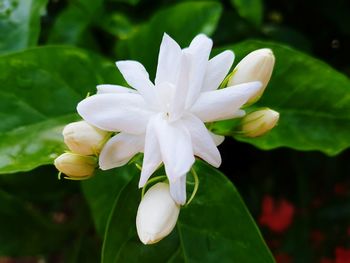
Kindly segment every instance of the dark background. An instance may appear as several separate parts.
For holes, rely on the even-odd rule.
[[[260,227],[267,242],[279,263],[299,262],[344,263],[350,263],[350,150],[346,151],[335,157],[329,157],[317,152],[301,152],[283,148],[266,152],[257,149],[253,146],[226,138],[225,142],[220,146],[223,162],[221,169],[235,184]],[[263,24],[259,28],[239,17],[228,0],[222,2],[224,6],[223,12],[213,39],[216,46],[221,46],[252,38],[281,42],[307,53],[328,63],[350,77],[350,0],[321,0],[317,1],[287,0],[265,0]],[[78,184],[69,182],[57,183],[57,178],[31,178],[18,174],[10,178],[0,176],[0,185],[2,189],[17,192],[25,199],[29,199],[48,213],[59,223],[66,223],[70,217],[74,219],[70,224],[73,232],[76,224],[92,225],[90,218],[81,218],[74,215],[88,215],[86,204],[80,194]],[[142,0],[136,6],[110,1],[105,6],[105,10],[118,10],[133,18],[133,22],[140,23],[148,20],[155,11],[180,1],[160,1]],[[76,45],[99,52],[110,58],[114,58],[114,44],[117,37],[105,31],[96,23],[92,23],[88,29],[93,39],[93,44],[85,39],[80,41]],[[40,44],[47,44],[50,31],[56,19],[65,9],[70,1],[49,1],[47,13],[42,19],[42,31],[40,37]],[[61,262],[64,257],[59,250],[69,247],[70,243],[62,243],[58,240],[57,251],[49,256],[49,262]],[[85,229],[92,238],[84,241],[87,248],[93,249],[98,246],[92,229]],[[17,262],[38,262],[38,258],[14,259],[0,257],[0,263]],[[52,171],[52,166],[35,169],[35,173],[44,174],[46,170]],[[42,189],[34,184],[36,180],[48,188]],[[94,262],[91,257],[85,262]],[[96,257],[100,254],[97,248]]]

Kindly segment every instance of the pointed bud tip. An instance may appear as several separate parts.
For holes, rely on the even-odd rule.
[[[252,52],[249,54],[259,55],[268,56],[272,56],[274,57],[273,51],[269,48],[261,48],[263,49],[259,49]]]
[[[256,137],[264,135],[277,125],[277,123],[279,119],[280,114],[276,111],[266,108],[267,109],[263,109],[252,112],[248,114],[242,119],[241,130],[246,137]]]
[[[139,235],[139,238],[142,243],[146,245],[149,245],[157,243],[161,239],[157,239],[154,234],[145,233],[141,233],[143,234]]]
[[[148,190],[141,201],[137,211],[136,222],[136,226],[138,235],[143,244],[151,244],[155,243],[159,241],[171,233],[176,224],[180,210],[180,208],[171,197],[170,192],[169,185],[165,183],[157,183]]]

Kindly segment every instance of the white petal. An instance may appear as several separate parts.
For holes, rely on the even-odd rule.
[[[181,60],[181,67],[176,87],[170,109],[171,117],[170,115],[171,120],[175,120],[179,118],[182,114],[185,108],[187,95],[189,87],[189,79],[190,71],[191,59],[191,54],[187,53],[184,53]]]
[[[192,147],[191,137],[188,131],[181,122],[182,121],[177,121],[169,123],[165,116],[159,114],[154,120],[155,129],[159,144],[162,158],[169,181],[173,182],[183,175],[189,171],[195,160]]]
[[[182,51],[180,47],[171,37],[164,33],[159,53],[157,71],[155,81],[155,83],[157,86],[163,82],[169,82],[174,85],[176,84],[180,68],[181,59]]]
[[[182,118],[183,122],[189,132],[190,132],[193,149],[195,155],[201,158],[210,164],[215,167],[219,167],[221,164],[221,158],[220,153],[218,150],[212,137],[202,121],[196,117],[190,114],[188,114]]]
[[[129,85],[137,90],[144,98],[149,104],[154,104],[154,94],[155,92],[153,83],[149,79],[149,75],[143,65],[136,61],[127,60],[123,61],[117,61],[116,64],[122,75]]]
[[[218,146],[224,142],[225,138],[225,136],[218,135],[211,132],[210,133],[210,134],[212,137],[214,141],[216,146]]]
[[[99,158],[99,164],[101,169],[104,170],[122,166],[129,162],[130,159],[136,154],[143,151],[144,145],[144,135],[133,135],[125,133],[119,133],[113,137],[106,143],[101,152]]]
[[[229,119],[242,115],[242,112],[237,112],[241,106],[247,102],[251,96],[254,96],[261,86],[261,82],[251,82],[233,86],[218,90],[203,92],[195,103],[191,108],[191,112],[198,117],[204,122],[208,122]]]
[[[144,99],[139,94],[125,93],[116,94],[110,93],[108,94],[100,94],[91,96],[85,99],[78,104],[77,109],[78,113],[82,116],[82,118],[90,124],[103,130],[116,132],[120,131],[133,134],[140,134],[145,132],[148,121],[153,112],[147,110]]]
[[[137,91],[133,89],[118,85],[104,84],[100,84],[102,85],[97,85],[97,94],[112,93],[137,93]]]
[[[174,182],[170,182],[170,194],[177,204],[184,205],[186,202],[186,175],[183,175],[175,181]]]
[[[202,87],[203,81],[207,66],[210,53],[212,46],[212,40],[203,34],[199,34],[194,38],[189,47],[185,52],[191,54],[191,62],[189,76],[189,86],[186,101],[186,108],[191,107],[194,102],[198,97]]]
[[[143,187],[146,183],[151,175],[154,173],[161,163],[162,162],[159,144],[158,141],[155,131],[154,122],[152,117],[147,127],[145,140],[144,155],[142,169],[139,183],[139,187]]]
[[[209,55],[212,45],[213,44],[211,39],[209,38],[204,34],[199,34],[191,41],[190,46],[185,50],[193,54],[200,53],[205,51],[207,57],[208,56],[209,58]],[[204,47],[204,51],[203,49]]]
[[[202,88],[202,92],[204,91],[208,91],[217,89],[228,73],[231,67],[234,60],[234,53],[228,50],[221,53],[209,60],[207,67],[205,76]]]

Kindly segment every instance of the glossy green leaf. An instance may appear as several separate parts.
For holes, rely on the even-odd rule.
[[[171,235],[154,245],[145,246],[138,239],[136,232],[135,221],[137,208],[140,201],[140,191],[137,187],[139,176],[135,177],[123,190],[116,201],[110,217],[105,236],[102,255],[102,263],[131,262],[216,262],[264,262],[275,262],[261,235],[237,191],[230,181],[220,172],[199,161],[195,167],[200,179],[199,190],[195,198],[189,206],[182,208],[176,228]]]
[[[0,17],[0,53],[6,53],[6,52],[19,50],[36,45],[40,31],[40,18],[45,12],[45,7],[47,3],[47,0],[28,0],[24,1],[12,0],[1,0]]]
[[[117,42],[117,56],[121,59],[134,59],[140,61],[146,68],[149,72],[151,76],[155,73],[158,54],[161,41],[164,31],[172,37],[183,47],[188,46],[193,37],[199,33],[203,33],[210,35],[214,32],[222,10],[220,3],[212,2],[184,2],[160,11],[153,16],[150,21],[139,27],[139,29],[127,38]]]
[[[61,135],[62,127],[69,122],[77,119],[76,112],[76,104],[89,93],[94,93],[96,84],[107,83],[121,83],[121,77],[112,62],[108,62],[95,55],[75,48],[59,47],[44,47],[0,57],[0,81],[2,85],[0,93],[0,115],[1,119],[0,126],[0,173],[10,173],[32,169],[40,165],[52,163],[53,159],[65,149]]]
[[[231,0],[232,5],[234,6],[241,17],[244,18],[256,26],[260,26],[262,22],[263,14],[263,5],[262,0]]]
[[[98,171],[95,176],[88,180],[82,182],[82,187],[84,195],[89,205],[96,228],[97,232],[103,237],[108,217],[113,207],[114,203],[118,196],[121,191],[136,173],[139,173],[139,170],[135,170],[132,163],[130,166],[124,166],[120,168],[106,171]]]
[[[279,125],[268,134],[260,138],[248,139],[240,137],[235,138],[248,142],[264,150],[280,147],[288,147],[299,150],[318,150],[330,155],[337,154],[350,146],[350,79],[323,62],[283,45],[257,41],[248,41],[229,47],[236,52],[238,61],[251,51],[260,48],[268,47],[272,49],[276,57],[276,64],[272,78],[263,96],[254,106],[264,106],[269,107],[280,112],[280,118]],[[217,122],[213,127],[214,131],[222,134],[233,135],[232,126],[233,121]]]

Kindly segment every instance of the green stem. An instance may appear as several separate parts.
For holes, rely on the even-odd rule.
[[[195,185],[192,193],[191,196],[185,205],[186,206],[188,206],[191,202],[195,196],[198,190],[199,184],[199,179],[197,174],[195,170],[193,169],[195,168],[191,168],[191,174],[193,175],[195,183]]]
[[[148,185],[154,182],[161,180],[165,178],[166,178],[168,177],[164,175],[162,176],[158,176],[151,179],[147,181],[147,183],[145,185],[142,189],[141,196],[141,200],[144,197],[145,191]]]
[[[135,164],[135,165],[137,168],[138,169],[141,171],[142,171],[142,166],[140,164],[136,163]]]

